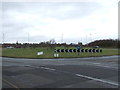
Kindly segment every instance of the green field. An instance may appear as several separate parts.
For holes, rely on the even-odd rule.
[[[55,58],[57,57],[54,57],[54,49],[48,48],[12,48],[14,49],[3,48],[2,51],[2,57],[9,57],[24,58]],[[118,55],[118,49],[114,49],[110,48],[112,49],[108,48],[101,48],[103,52],[101,53],[80,53],[79,56],[77,52],[75,53],[58,53],[59,55],[59,57],[56,58],[74,58],[81,57],[86,57],[101,56],[105,56]],[[40,52],[43,51],[43,55],[39,55],[38,57],[37,52]],[[58,50],[58,48],[62,48],[65,49],[62,47],[56,47]],[[73,48],[71,49],[75,48],[74,49],[76,48],[73,47],[69,48],[70,49]]]

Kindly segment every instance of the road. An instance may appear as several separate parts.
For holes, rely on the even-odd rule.
[[[2,72],[3,79],[2,77],[3,88],[118,88],[118,56],[108,56],[104,57],[97,57],[85,58],[81,58],[55,59],[34,59],[8,58],[2,58],[2,62],[3,68],[2,66],[3,74]]]

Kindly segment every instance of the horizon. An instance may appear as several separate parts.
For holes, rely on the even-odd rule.
[[[2,44],[16,44],[18,42],[19,44],[26,44],[27,43],[27,44],[40,44],[41,42],[19,42],[19,41],[16,41],[16,42],[4,42],[4,43],[0,43],[2,45]],[[96,41],[100,41],[100,40],[117,40],[120,41],[120,39],[117,38],[117,39],[111,39],[110,37],[109,39],[99,39],[99,40],[95,40],[87,43],[83,43],[82,41],[81,43],[84,45],[88,44]],[[64,41],[63,43],[55,42],[55,44],[64,44],[65,43],[65,44],[71,44],[72,43],[72,44],[78,44],[78,42],[77,43],[72,43],[71,41],[70,43],[65,43]],[[47,41],[43,41],[43,42],[47,42]],[[80,42],[80,41],[79,41]]]

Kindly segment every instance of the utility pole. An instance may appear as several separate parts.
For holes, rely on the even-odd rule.
[[[3,32],[3,38],[2,36],[3,40],[2,42],[3,42],[4,45],[4,41],[5,37],[4,39],[5,36]]]
[[[61,39],[61,43],[63,43],[63,34],[62,32]]]
[[[90,32],[91,41],[92,43],[92,34]]]
[[[87,34],[86,36],[86,46],[87,44]]]
[[[28,33],[28,45],[29,43],[29,31]]]

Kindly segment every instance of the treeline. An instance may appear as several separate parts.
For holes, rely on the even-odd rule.
[[[32,47],[30,48],[44,47],[48,47],[52,48],[59,47],[63,47],[67,48],[73,46],[78,46],[78,45],[82,46],[82,43],[80,42],[77,43],[79,44],[70,43],[72,44],[62,43],[55,43],[57,42],[53,39],[51,39],[51,40],[38,43],[23,43],[23,44],[18,42],[18,41],[15,43],[6,43],[2,44],[3,49],[4,48],[9,47],[13,48],[11,47],[18,48],[25,48]]]
[[[116,39],[105,39],[101,40],[97,40],[93,42],[88,43],[88,46],[93,47],[94,46],[98,46],[108,48],[120,48],[120,40]]]
[[[19,48],[29,48],[27,47],[31,48],[44,47],[48,47],[52,48],[59,47],[63,47],[68,48],[74,46],[75,47],[79,45],[77,44],[72,44],[74,43],[69,44],[63,43],[53,43],[55,44],[47,43],[22,43],[24,44],[18,43],[4,43],[3,45],[2,43],[2,48],[10,47]]]
[[[66,47],[64,48],[75,47],[79,46],[82,47],[92,47],[97,46],[105,48],[120,48],[120,40],[116,39],[104,39],[102,40],[98,40],[88,43],[84,45],[83,46],[82,42],[78,42],[78,44],[72,43],[69,44],[65,43],[56,43],[55,40],[45,41],[47,42],[33,43],[23,43],[23,44],[18,42],[18,41],[15,43],[6,43],[2,44],[3,49],[4,48],[8,47],[21,48],[25,48],[29,47],[33,48],[40,47],[48,47],[52,48],[59,47]]]

